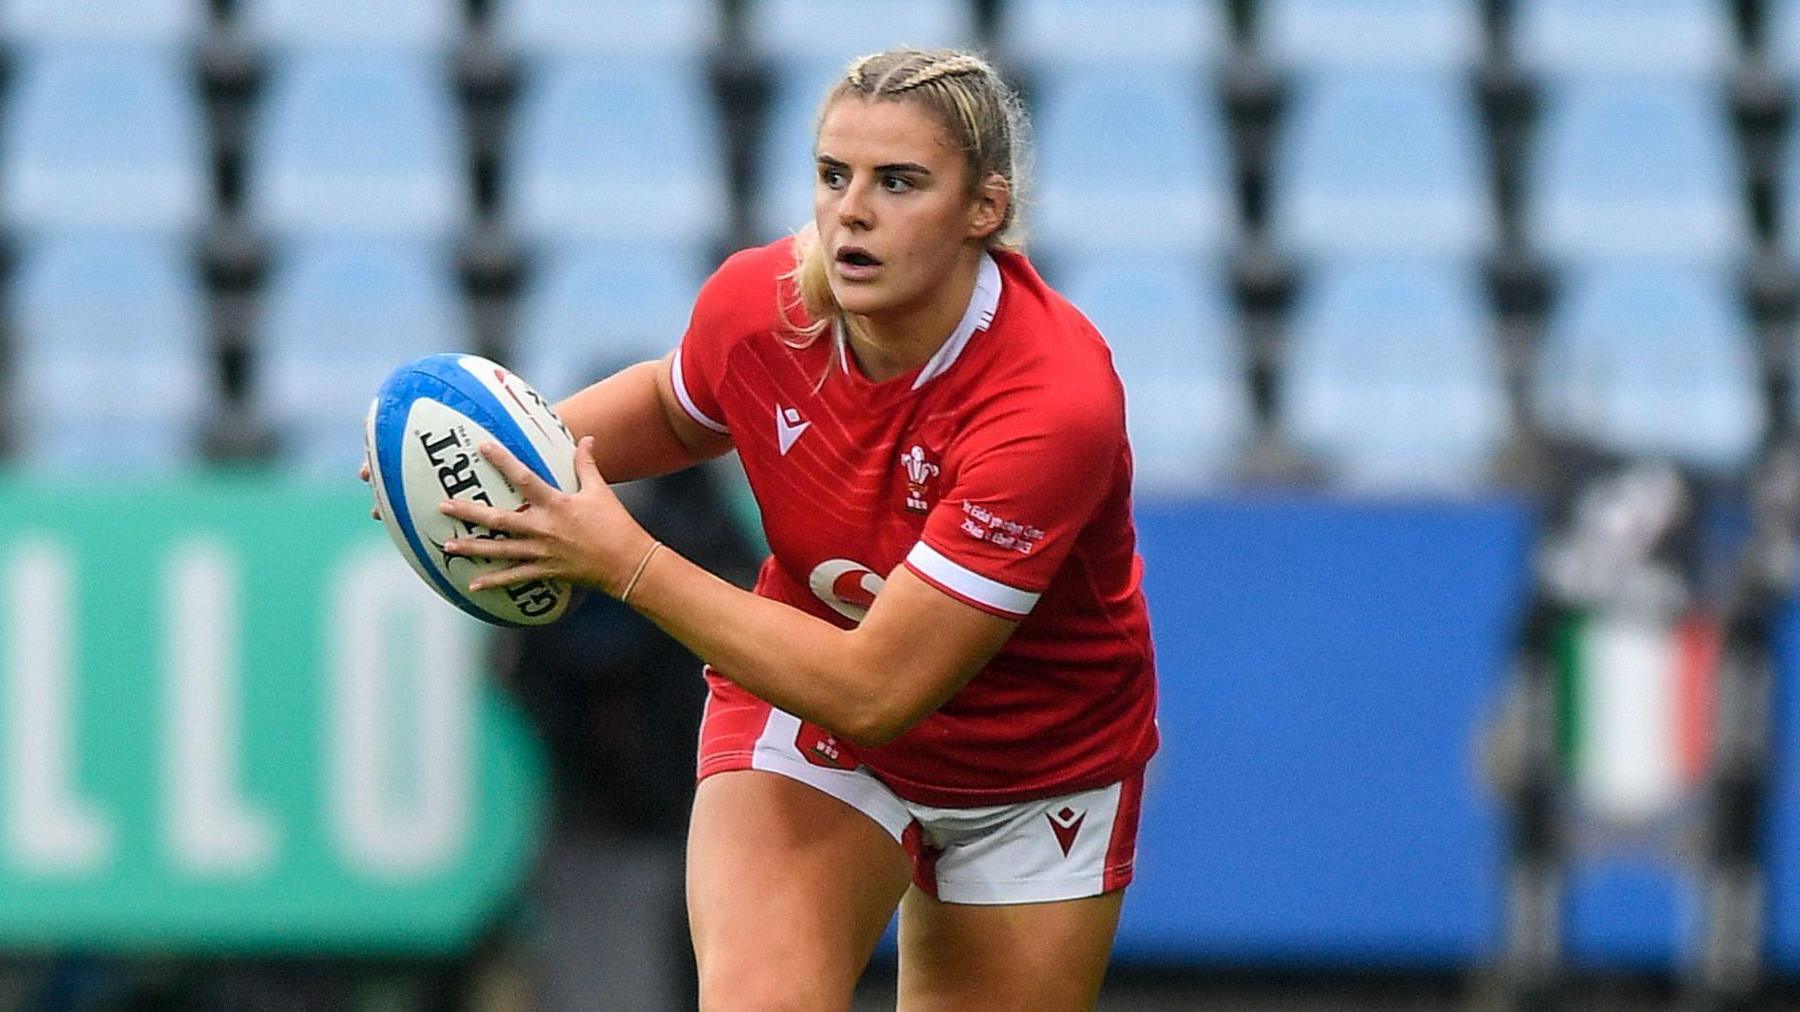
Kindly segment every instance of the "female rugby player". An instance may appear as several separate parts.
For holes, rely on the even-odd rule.
[[[888,918],[899,908],[901,1009],[1085,1008],[1097,999],[1132,863],[1143,768],[1156,747],[1153,658],[1129,504],[1130,468],[1121,387],[1100,334],[1040,278],[1018,247],[1022,106],[986,61],[965,52],[898,50],[857,59],[825,98],[817,134],[814,222],[798,236],[732,256],[703,287],[678,350],[589,386],[557,407],[579,441],[580,491],[558,493],[497,447],[484,449],[534,507],[515,514],[455,500],[442,510],[511,537],[452,542],[451,552],[510,561],[476,588],[553,576],[597,587],[637,608],[704,659],[709,687],[689,840],[688,901],[704,1006],[717,1009],[844,1008]],[[772,548],[753,593],[735,589],[650,539],[605,485],[684,468],[734,449],[740,454]]]

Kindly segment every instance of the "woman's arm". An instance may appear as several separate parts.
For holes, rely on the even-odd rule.
[[[876,746],[890,742],[947,701],[999,651],[1017,625],[957,601],[922,581],[903,565],[894,569],[860,625],[847,631],[778,601],[741,591],[665,548],[658,550],[632,590],[628,603],[721,672],[760,698],[859,745]]]
[[[668,357],[660,360],[640,363],[627,368],[580,391],[555,405],[555,410],[577,439],[594,436],[594,455],[601,473],[614,483],[666,474],[721,455],[731,448],[730,438],[695,423],[679,405],[670,383]]]
[[[939,593],[904,567],[896,568],[860,626],[847,631],[788,605],[738,589],[665,548],[657,548],[608,489],[588,452],[593,440],[585,438],[576,455],[582,488],[574,494],[555,491],[498,446],[482,450],[519,488],[533,509],[517,513],[451,499],[440,508],[450,515],[509,534],[507,539],[459,539],[444,546],[453,554],[513,560],[516,565],[473,581],[475,589],[549,577],[593,585],[616,597],[647,558],[627,601],[700,657],[757,696],[860,745],[880,745],[892,740],[947,700],[997,653],[1016,625]]]

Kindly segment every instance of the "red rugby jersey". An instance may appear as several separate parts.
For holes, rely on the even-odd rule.
[[[1023,256],[997,251],[984,259],[971,305],[944,347],[919,369],[873,383],[830,332],[803,350],[785,344],[777,293],[791,299],[792,239],[731,256],[703,287],[671,371],[676,397],[698,423],[731,436],[758,502],[771,551],[754,590],[847,628],[855,624],[898,564],[961,602],[1021,622],[1001,652],[951,699],[889,745],[860,751],[858,758],[902,797],[931,806],[966,807],[1013,802],[1109,784],[1140,770],[1156,748],[1154,663],[1129,499],[1131,468],[1121,388],[1106,345],[1089,321],[1046,285]],[[742,693],[709,673],[718,694]]]

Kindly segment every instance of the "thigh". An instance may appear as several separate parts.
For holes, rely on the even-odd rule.
[[[899,1012],[975,1009],[988,1010],[1016,1009],[1049,1012],[1094,1008],[1106,969],[1122,903],[1123,890],[1074,900],[996,905],[944,903],[914,887],[900,906]]]
[[[687,880],[689,919],[700,974],[702,1006],[707,1009],[848,1008],[854,985],[910,879],[910,861],[888,831],[865,814],[811,786],[776,773],[752,769],[713,774],[700,781],[689,831]]]

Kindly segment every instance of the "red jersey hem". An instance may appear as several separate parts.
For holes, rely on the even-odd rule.
[[[753,769],[754,751],[733,751],[709,755],[698,764],[695,780],[696,783],[716,773]]]
[[[1096,774],[1019,788],[946,788],[911,782],[891,776],[874,763],[865,762],[865,766],[893,792],[906,801],[938,808],[972,808],[1016,804],[1106,787],[1140,774],[1148,764],[1150,754],[1144,757],[1106,768]]]

